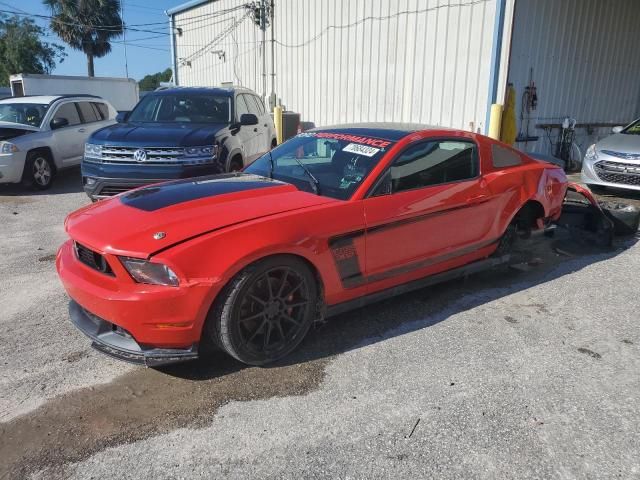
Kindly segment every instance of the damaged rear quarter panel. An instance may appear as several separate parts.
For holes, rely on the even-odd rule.
[[[498,168],[493,166],[491,161],[483,162],[487,184],[492,194],[499,198],[500,212],[496,227],[498,231],[503,232],[521,208],[529,201],[536,201],[543,207],[545,218],[555,219],[560,215],[563,201],[567,187],[567,179],[562,169],[554,165],[535,160],[520,152],[513,150],[522,158],[522,165]],[[491,148],[483,148],[483,154],[487,159],[491,159]]]

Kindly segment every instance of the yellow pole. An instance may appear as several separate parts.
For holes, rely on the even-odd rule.
[[[490,121],[489,126],[489,134],[488,136],[496,140],[500,139],[501,124],[502,114],[502,105],[498,104],[493,104],[491,107]]]
[[[502,116],[500,139],[505,143],[513,146],[517,135],[516,128],[516,116],[515,97],[516,93],[513,84],[508,84],[504,110]]]
[[[281,105],[274,106],[274,123],[276,131],[277,145],[281,144],[283,141],[283,111]]]

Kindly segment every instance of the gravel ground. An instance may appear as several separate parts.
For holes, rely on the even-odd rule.
[[[194,363],[157,370],[145,369],[114,361],[91,350],[87,340],[71,326],[66,310],[67,299],[55,275],[53,255],[65,236],[61,225],[66,213],[88,202],[78,187],[78,171],[64,174],[53,190],[42,195],[28,194],[15,187],[0,188],[0,275],[0,346],[0,478],[424,478],[640,478],[640,328],[637,321],[640,299],[635,281],[640,264],[640,245],[627,238],[610,251],[600,251],[561,236],[521,245],[522,264],[415,292],[335,318],[320,330],[312,331],[300,350],[282,363],[269,368],[246,368],[218,353]]]

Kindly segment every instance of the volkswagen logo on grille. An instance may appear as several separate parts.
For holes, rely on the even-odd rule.
[[[139,149],[134,152],[133,156],[134,160],[138,162],[142,162],[146,161],[147,157],[147,152],[143,149]]]

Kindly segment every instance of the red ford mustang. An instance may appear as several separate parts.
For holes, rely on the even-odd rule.
[[[568,183],[562,169],[533,159],[490,138],[463,131],[399,124],[368,124],[319,129],[301,134],[257,160],[241,173],[175,181],[141,188],[78,210],[68,217],[64,226],[71,238],[61,248],[57,257],[57,270],[71,299],[70,312],[74,324],[93,340],[95,348],[122,359],[152,365],[194,358],[205,344],[216,345],[243,363],[261,365],[285,356],[299,344],[315,320],[403,291],[499,262],[507,252],[518,229],[543,228],[546,223],[559,217]]]

